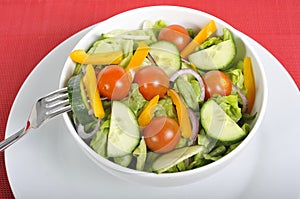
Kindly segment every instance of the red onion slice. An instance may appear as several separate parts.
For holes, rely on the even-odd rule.
[[[188,112],[190,120],[192,127],[192,133],[191,137],[190,137],[188,142],[188,146],[190,146],[194,144],[198,136],[199,126],[199,120],[195,113],[195,112],[190,109],[188,109]]]
[[[100,119],[98,119],[97,124],[95,128],[92,132],[88,133],[85,132],[84,127],[83,125],[79,124],[77,127],[77,132],[80,137],[85,141],[88,141],[89,140],[96,134],[100,127],[101,123],[102,120]]]
[[[246,112],[248,108],[248,101],[245,95],[244,94],[236,85],[232,84],[232,88],[237,91],[238,95],[241,97],[243,105],[242,108],[242,112]]]
[[[171,83],[172,82],[176,82],[174,81],[180,76],[186,74],[190,74],[194,76],[199,83],[200,84],[201,92],[200,100],[203,101],[204,101],[205,95],[205,88],[203,80],[199,74],[195,71],[191,69],[187,68],[183,69],[182,69],[175,72],[170,78]]]

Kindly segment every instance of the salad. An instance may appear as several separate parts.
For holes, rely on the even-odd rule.
[[[80,137],[98,154],[122,166],[141,171],[159,173],[180,172],[204,166],[218,160],[236,148],[250,132],[252,123],[257,115],[252,113],[255,97],[255,84],[250,57],[245,57],[245,51],[228,29],[224,28],[222,35],[216,35],[216,25],[212,19],[199,31],[180,24],[167,24],[164,20],[152,21],[145,20],[141,25],[141,29],[131,30],[116,30],[101,34],[88,50],[76,49],[70,53],[70,57],[76,64],[73,75],[68,81],[68,92],[72,110],[70,117]]]

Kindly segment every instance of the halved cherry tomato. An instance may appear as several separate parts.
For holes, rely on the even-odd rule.
[[[205,85],[205,98],[207,99],[211,97],[215,94],[218,94],[222,96],[226,96],[230,95],[232,88],[232,83],[230,79],[224,72],[216,70],[212,70],[214,71],[210,71],[204,74],[203,78]]]
[[[151,100],[154,96],[159,95],[161,99],[166,93],[168,89],[169,85],[169,79],[167,75],[163,70],[156,66],[145,66],[135,73],[134,78],[134,82],[138,83],[139,85],[139,90],[145,99],[150,100]]]
[[[106,97],[111,100],[120,100],[127,96],[129,92],[131,83],[130,78],[130,76],[125,71],[123,68],[117,65],[110,65],[101,70],[99,74],[98,75],[98,89],[102,97]]]
[[[168,152],[174,149],[178,143],[180,139],[180,131],[179,126],[175,120],[171,118],[167,117],[157,117],[153,119],[152,119],[148,125],[145,128],[143,132],[146,144],[149,149],[155,152],[162,153]]]
[[[179,25],[169,25],[161,30],[158,36],[158,40],[165,40],[174,43],[178,48],[180,52],[190,41],[190,37],[189,34],[185,28]]]

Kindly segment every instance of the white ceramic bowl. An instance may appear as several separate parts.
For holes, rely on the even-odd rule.
[[[264,68],[253,48],[247,41],[243,41],[246,47],[246,55],[251,57],[254,71],[256,86],[256,100],[253,108],[253,112],[258,112],[258,116],[250,133],[238,147],[230,153],[217,161],[199,168],[183,172],[164,174],[157,174],[138,171],[120,166],[100,156],[79,137],[70,119],[67,114],[63,115],[64,121],[72,136],[81,148],[89,158],[102,168],[114,175],[129,181],[156,186],[176,186],[191,183],[202,179],[225,167],[244,149],[258,132],[266,110],[267,94],[266,78],[264,72]],[[88,49],[93,42],[98,38],[100,34],[117,29],[138,29],[141,23],[145,20],[150,20],[155,21],[159,19],[163,19],[169,24],[175,23],[184,25],[186,27],[203,27],[211,18],[215,21],[217,28],[217,35],[222,35],[222,30],[225,26],[233,33],[234,37],[242,39],[242,34],[238,31],[223,21],[206,13],[196,10],[188,8],[173,6],[154,6],[135,9],[117,15],[95,25],[77,44],[73,49]],[[65,86],[67,81],[72,75],[75,65],[68,57],[61,74],[60,87]]]

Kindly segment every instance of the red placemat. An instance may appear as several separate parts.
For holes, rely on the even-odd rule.
[[[295,81],[299,89],[300,85],[299,47],[300,43],[300,4],[298,0],[282,1],[276,1],[272,0],[266,1],[255,0],[251,1],[242,0],[238,1],[233,0],[221,1],[193,0],[163,0],[107,1],[103,0],[97,1],[88,0],[66,1],[47,0],[41,1],[38,0],[34,1],[23,0],[13,1],[5,0],[0,2],[1,13],[0,22],[0,57],[1,61],[0,86],[2,84],[0,100],[0,139],[4,138],[6,124],[11,106],[19,89],[26,78],[40,60],[56,46],[70,36],[87,27],[121,12],[138,7],[154,5],[175,5],[193,8],[206,12],[222,19],[241,31],[254,39],[270,51],[283,65]],[[0,198],[14,198],[6,174],[4,159],[4,153],[0,152]]]

